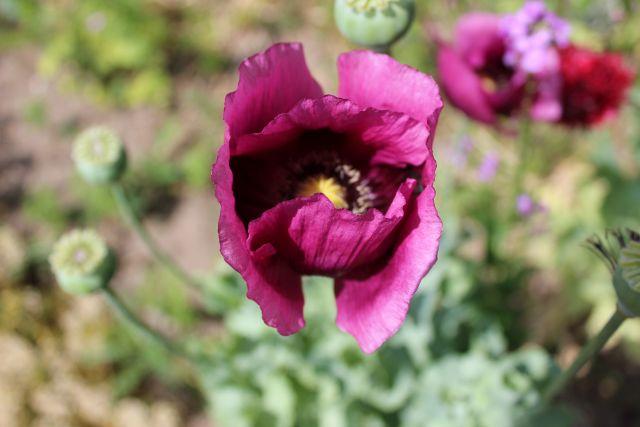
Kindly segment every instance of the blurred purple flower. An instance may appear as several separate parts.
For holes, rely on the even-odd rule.
[[[509,116],[519,108],[523,99],[526,80],[524,74],[503,63],[503,58],[506,48],[504,38],[500,30],[501,16],[487,13],[472,13],[462,16],[456,25],[454,41],[448,43],[438,40],[439,47],[437,65],[442,86],[452,104],[463,111],[471,118],[484,123],[495,124],[499,115]]]
[[[462,169],[466,167],[468,163],[468,159],[474,145],[473,141],[469,135],[465,134],[460,139],[456,145],[454,146],[450,156],[451,162],[454,167],[458,169]]]
[[[482,162],[479,166],[477,170],[477,179],[482,182],[488,182],[493,180],[499,168],[500,162],[500,156],[496,153],[492,152],[485,155]]]
[[[516,200],[516,205],[517,211],[519,215],[525,218],[529,217],[536,213],[546,211],[545,207],[539,203],[535,201],[527,194],[520,194]]]

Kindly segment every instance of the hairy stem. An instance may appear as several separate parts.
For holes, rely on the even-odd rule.
[[[200,290],[204,288],[204,284],[188,273],[181,267],[165,252],[161,249],[146,229],[133,207],[124,189],[120,183],[112,184],[111,190],[122,215],[128,223],[143,241],[157,261],[174,274],[175,277],[189,285]]]
[[[521,128],[521,132],[518,143],[518,157],[516,160],[516,168],[514,180],[515,184],[515,193],[516,197],[524,191],[524,182],[527,170],[527,166],[530,160],[526,157],[529,157],[531,153],[531,143],[532,145],[531,136],[532,136],[531,129],[531,124],[529,119],[524,119]]]
[[[393,56],[391,50],[391,46],[390,44],[388,45],[376,46],[371,48],[371,50],[376,51],[374,52],[385,54],[389,56]]]
[[[596,336],[592,337],[582,349],[572,364],[556,378],[549,386],[545,392],[542,399],[542,404],[549,404],[566,386],[587,362],[591,360],[605,345],[622,324],[627,317],[617,308],[608,321]]]
[[[126,324],[138,334],[148,340],[162,347],[168,352],[177,356],[191,360],[191,356],[183,349],[179,346],[151,328],[140,320],[133,312],[128,309],[118,295],[107,287],[102,290],[103,294],[111,308],[115,311]]]

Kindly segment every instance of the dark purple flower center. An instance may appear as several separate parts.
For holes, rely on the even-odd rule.
[[[372,167],[370,160],[374,153],[368,148],[353,142],[349,137],[326,130],[305,133],[283,147],[256,154],[237,156],[231,156],[231,166],[234,176],[234,190],[237,212],[246,224],[257,218],[264,212],[281,202],[299,197],[307,197],[319,193],[323,194],[338,208],[343,208],[359,214],[366,212],[370,208],[386,209],[401,182],[409,176],[410,171],[377,165]]]
[[[499,49],[493,49],[487,53],[483,66],[476,71],[483,77],[483,86],[488,93],[494,93],[508,86],[515,72],[513,68],[504,63],[503,58],[505,50],[504,45]]]
[[[485,52],[484,61],[480,66],[476,67],[476,73],[482,78],[482,85],[489,102],[494,110],[498,113],[508,115],[518,108],[522,100],[524,93],[524,82],[517,79],[516,69],[510,66],[504,62],[505,45],[501,43],[491,47]]]

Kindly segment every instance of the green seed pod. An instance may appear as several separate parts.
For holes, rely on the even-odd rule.
[[[124,146],[119,138],[114,132],[107,128],[103,127],[92,127],[82,132],[77,138],[73,146],[72,157],[75,163],[77,169],[82,177],[91,184],[102,184],[116,182],[126,169],[126,154]]]
[[[625,280],[632,289],[637,292],[640,292],[640,242],[634,241],[630,241],[626,247],[621,252],[619,264],[622,271],[622,275]]]
[[[55,244],[49,259],[53,272],[61,288],[72,294],[87,294],[106,287],[114,274],[116,267],[115,257],[113,253],[107,246],[101,237],[94,230],[73,230],[60,238]]]
[[[336,23],[341,33],[349,40],[357,44],[368,47],[382,49],[387,48],[403,36],[409,29],[415,15],[415,0],[335,0],[334,14]]]

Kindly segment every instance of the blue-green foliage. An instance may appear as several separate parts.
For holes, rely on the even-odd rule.
[[[460,261],[444,254],[414,299],[409,317],[398,334],[373,355],[364,355],[350,336],[338,330],[334,322],[335,306],[331,282],[313,277],[305,285],[307,327],[292,337],[282,337],[262,323],[259,310],[253,302],[246,301],[238,290],[243,288],[241,280],[227,280],[214,286],[218,294],[236,294],[236,301],[225,319],[227,335],[215,345],[210,362],[201,367],[203,385],[215,420],[226,426],[413,426],[482,426],[493,427],[526,425],[531,411],[539,403],[540,391],[556,370],[548,354],[535,346],[508,352],[507,342],[496,318],[467,300],[472,285]],[[566,414],[550,410],[536,415],[548,417],[548,425],[569,426]]]

